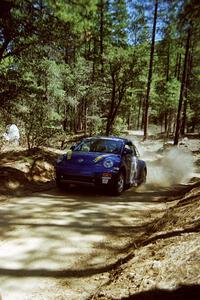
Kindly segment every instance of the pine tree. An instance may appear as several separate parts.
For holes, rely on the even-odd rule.
[[[154,16],[153,25],[152,37],[151,48],[150,59],[149,66],[149,70],[147,86],[147,90],[145,102],[145,106],[144,125],[144,139],[147,139],[148,135],[148,131],[149,113],[149,101],[151,85],[152,76],[153,68],[154,51],[155,43],[156,26],[157,20],[158,2],[158,0],[155,0]]]

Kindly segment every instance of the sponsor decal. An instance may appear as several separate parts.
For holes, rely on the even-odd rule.
[[[95,163],[106,157],[111,156],[108,154],[103,154],[105,155],[101,155],[95,158],[94,161]]]
[[[72,150],[68,150],[66,154],[67,156],[67,160],[70,160],[72,156]]]

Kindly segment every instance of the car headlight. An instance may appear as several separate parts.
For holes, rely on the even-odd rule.
[[[113,167],[114,163],[113,160],[109,159],[105,159],[107,160],[104,160],[103,165],[105,168],[109,168]]]

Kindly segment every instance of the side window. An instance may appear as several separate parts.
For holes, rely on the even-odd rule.
[[[125,144],[125,148],[127,149],[131,149],[133,153],[133,156],[137,156],[138,158],[139,154],[139,153],[135,146],[131,143],[133,142],[128,142]]]
[[[132,149],[129,143],[126,143],[125,145],[125,149],[132,150]]]
[[[138,156],[137,150],[136,149],[134,145],[132,145],[133,154],[134,156]]]
[[[135,151],[136,154],[135,154],[138,158],[140,155],[140,154],[137,148],[134,146],[135,150]]]
[[[138,157],[140,156],[140,154],[135,146],[133,144],[133,154]]]
[[[135,156],[136,156],[135,149],[132,143],[130,142],[126,142],[125,147],[125,149],[131,150],[132,151],[132,155]]]
[[[77,146],[75,149],[75,151],[77,151],[88,152],[90,149],[91,141],[85,140],[83,141],[79,144]]]
[[[137,155],[135,153],[135,149],[132,143],[130,141],[126,143],[125,146],[126,149],[132,150],[133,154],[133,155]]]

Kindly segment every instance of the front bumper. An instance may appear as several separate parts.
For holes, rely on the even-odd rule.
[[[93,172],[95,173],[90,172],[86,173],[82,172],[74,173],[65,172],[60,170],[56,170],[56,177],[60,179],[59,180],[67,183],[68,184],[77,184],[95,186],[112,186],[114,183],[118,173],[117,171],[109,170],[98,172]]]

